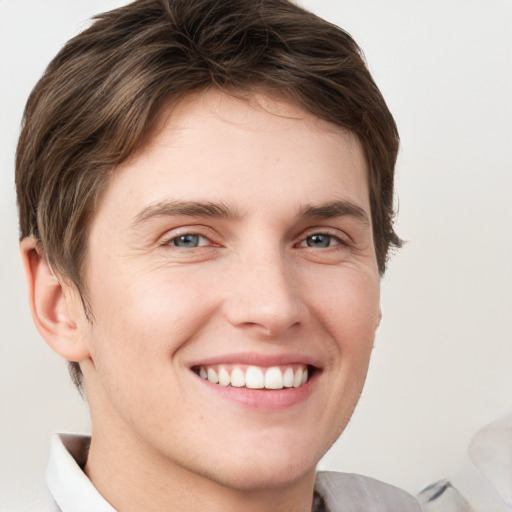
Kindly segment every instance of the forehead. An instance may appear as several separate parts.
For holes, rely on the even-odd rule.
[[[177,104],[163,110],[148,142],[127,161],[114,172],[103,201],[105,206],[114,200],[120,208],[137,202],[148,204],[169,199],[215,201],[241,203],[248,207],[258,207],[257,197],[264,196],[295,198],[297,203],[315,199],[316,194],[323,202],[340,199],[340,195],[355,201],[368,208],[367,167],[361,146],[355,134],[318,118],[285,99],[265,94],[235,95],[213,90],[189,95]]]
[[[280,95],[262,90],[258,92],[232,90],[222,91],[216,88],[212,88],[191,93],[179,99],[170,98],[162,107],[154,125],[143,145],[136,151],[131,156],[119,170],[128,167],[136,160],[163,145],[178,147],[181,141],[204,129],[200,136],[204,137],[201,146],[210,146],[229,135],[233,136],[236,131],[255,138],[269,132],[279,134],[294,129],[297,135],[306,132],[312,143],[321,138],[324,144],[329,140],[333,146],[350,144],[355,151],[362,150],[358,137],[346,128],[324,120],[303,109],[284,94]],[[215,124],[215,130],[208,130]]]

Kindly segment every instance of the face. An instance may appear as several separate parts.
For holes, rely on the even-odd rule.
[[[93,420],[93,432],[125,440],[139,465],[152,461],[183,474],[196,475],[240,489],[285,485],[313,472],[316,463],[343,430],[358,399],[363,384],[379,318],[379,278],[373,242],[365,160],[358,140],[351,134],[318,119],[288,103],[261,95],[247,101],[212,91],[188,98],[166,116],[153,141],[114,174],[91,227],[85,276],[94,319],[83,331],[91,359],[82,364]]]

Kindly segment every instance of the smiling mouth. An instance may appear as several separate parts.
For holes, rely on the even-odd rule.
[[[312,367],[302,364],[294,364],[294,365],[263,367],[253,365],[249,366],[225,365],[204,365],[193,367],[192,370],[201,378],[215,384],[226,387],[228,386],[240,388],[255,389],[280,390],[286,388],[298,388],[307,383],[314,370]]]

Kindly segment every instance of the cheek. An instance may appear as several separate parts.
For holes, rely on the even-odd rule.
[[[370,272],[355,271],[347,268],[341,268],[337,274],[326,276],[316,276],[314,282],[306,283],[306,288],[311,290],[310,301],[316,315],[335,341],[341,351],[349,350],[355,353],[360,352],[365,355],[372,348],[374,336],[380,320],[380,284],[378,274]]]
[[[93,334],[91,338],[93,359],[99,371],[109,367],[127,375],[150,372],[162,365],[168,366],[175,352],[192,337],[208,320],[216,306],[215,297],[209,296],[196,280],[183,276],[178,272],[171,273],[172,279],[166,277],[164,273],[155,274],[124,275],[124,279],[117,278],[104,282],[102,287],[96,287],[102,291],[92,299],[94,318]]]

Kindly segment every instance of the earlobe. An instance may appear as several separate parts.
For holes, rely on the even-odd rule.
[[[375,348],[376,338],[376,333],[380,325],[382,318],[382,311],[380,305],[379,306],[377,313],[375,324],[374,333],[373,347],[371,348]]]
[[[34,237],[27,237],[21,241],[21,252],[28,288],[29,301],[32,315],[36,328],[52,349],[67,360],[79,362],[90,357],[84,333],[88,326],[77,290],[57,277],[41,251]]]

